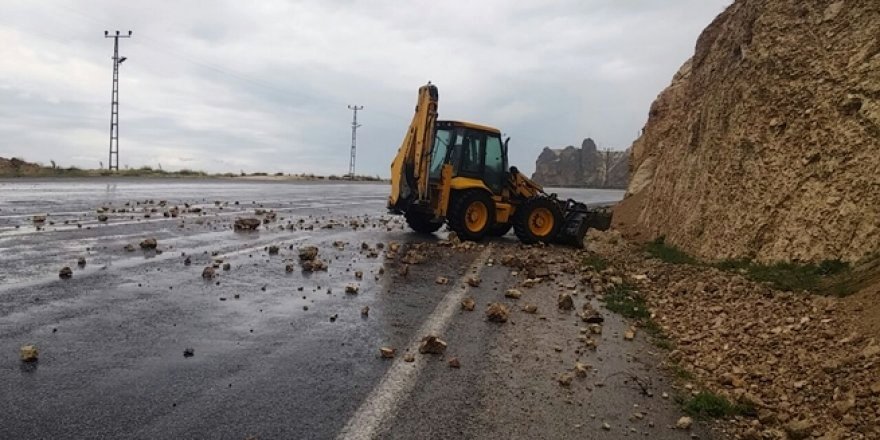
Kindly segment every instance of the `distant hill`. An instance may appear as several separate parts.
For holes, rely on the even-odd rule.
[[[626,189],[628,182],[628,151],[599,151],[593,139],[587,138],[582,143],[581,148],[570,146],[560,149],[544,148],[536,162],[536,170],[532,177],[536,182],[544,186],[607,188]]]

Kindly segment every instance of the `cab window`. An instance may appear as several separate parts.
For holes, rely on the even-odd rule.
[[[497,135],[491,134],[486,137],[485,150],[485,183],[496,194],[500,193],[503,188],[505,181],[505,166],[501,140]]]

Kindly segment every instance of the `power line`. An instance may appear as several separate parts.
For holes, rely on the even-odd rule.
[[[352,138],[351,151],[349,173],[349,179],[354,180],[355,174],[356,146],[356,138],[357,128],[361,126],[357,122],[357,112],[363,109],[363,106],[351,105],[347,107],[353,111],[352,130]]]
[[[128,35],[121,35],[120,31],[116,30],[114,35],[110,35],[106,29],[104,33],[105,38],[114,38],[113,71],[113,80],[111,100],[110,141],[108,170],[119,170],[119,126],[118,128],[119,117],[118,111],[119,107],[118,83],[119,65],[124,62],[128,57],[119,57],[119,38],[131,38],[132,30],[128,30]]]

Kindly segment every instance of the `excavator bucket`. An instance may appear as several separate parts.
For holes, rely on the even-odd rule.
[[[593,228],[599,230],[606,230],[610,227],[612,214],[610,209],[606,207],[598,207],[590,208],[586,204],[569,199],[565,202],[561,202],[563,210],[564,222],[558,233],[556,240],[557,243],[568,245],[580,248],[583,247],[584,238],[589,228]]]

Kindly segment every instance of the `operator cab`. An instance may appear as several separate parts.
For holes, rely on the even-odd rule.
[[[500,130],[494,128],[460,121],[438,121],[436,125],[435,140],[429,173],[430,181],[440,181],[442,166],[447,163],[453,165],[453,172],[452,177],[466,177],[480,180],[496,195],[501,194],[507,180],[507,147],[506,142],[502,143]]]

